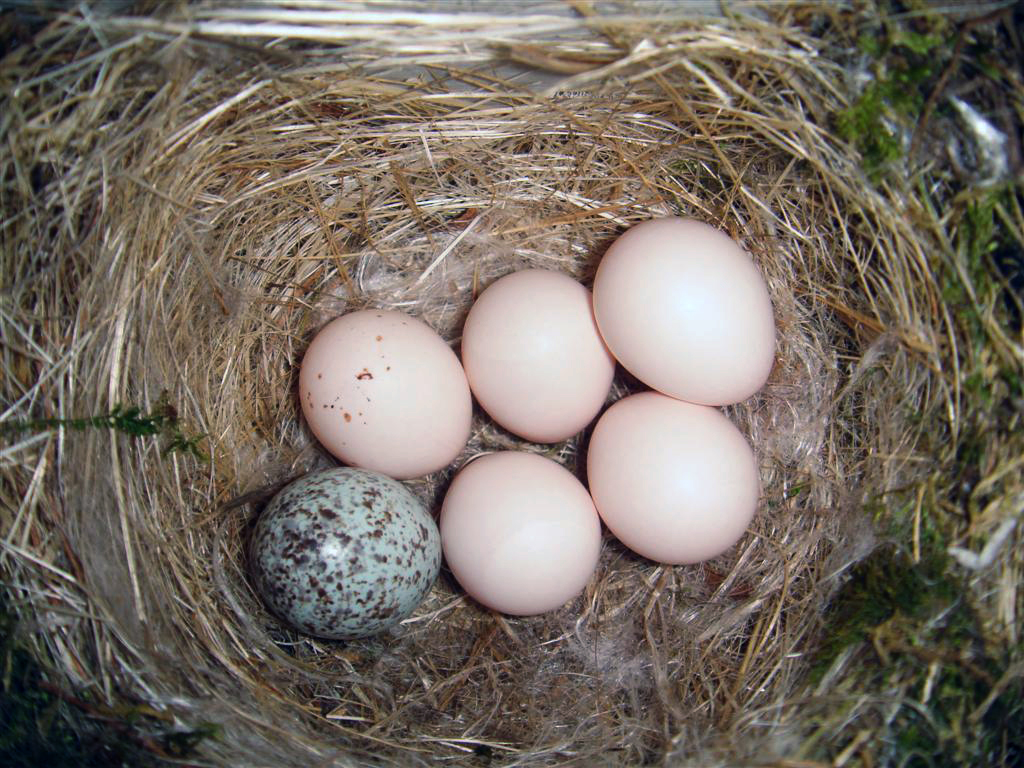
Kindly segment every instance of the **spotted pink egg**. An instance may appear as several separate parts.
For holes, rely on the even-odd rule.
[[[299,378],[299,393],[303,414],[311,430],[325,448],[344,463],[402,479],[411,479],[445,468],[461,451],[469,438],[472,414],[471,394],[461,363],[446,342],[425,322],[401,312],[385,310],[362,310],[341,316],[326,325],[313,340],[303,358]]]

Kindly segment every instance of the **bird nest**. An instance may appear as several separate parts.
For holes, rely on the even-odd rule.
[[[810,765],[861,754],[890,759],[901,719],[929,709],[952,674],[978,685],[965,714],[979,723],[1002,711],[1019,680],[1020,552],[1005,546],[1021,502],[1019,333],[1001,323],[1013,307],[973,269],[966,232],[979,198],[954,202],[947,177],[868,176],[859,142],[837,137],[837,119],[858,105],[845,28],[865,19],[833,5],[747,8],[742,15],[697,19],[694,7],[667,3],[604,11],[589,3],[538,4],[515,16],[475,6],[256,2],[242,8],[208,3],[125,16],[85,5],[52,20],[7,54],[2,71],[3,171],[3,575],[19,638],[45,666],[48,684],[88,727],[125,713],[117,727],[148,753],[205,764],[340,765],[752,764]],[[296,398],[297,366],[312,335],[331,317],[370,306],[416,314],[455,346],[472,299],[496,278],[527,266],[559,270],[588,284],[607,245],[630,225],[664,214],[695,217],[729,233],[752,255],[768,283],[779,331],[776,364],[763,391],[725,412],[754,445],[764,485],[759,510],[745,537],[727,553],[701,565],[665,567],[636,556],[606,535],[598,570],[583,594],[557,612],[521,619],[494,614],[468,599],[446,571],[416,613],[386,635],[343,644],[297,635],[263,609],[245,576],[245,535],[263,503],[289,480],[335,463],[310,435]],[[451,469],[408,484],[436,514],[452,472],[481,451],[539,451],[580,474],[588,434],[549,447],[524,443],[476,412],[470,443]],[[978,644],[930,657],[893,626],[947,627],[952,616],[969,616]],[[1003,536],[964,569],[945,550],[955,544],[964,562],[994,535]],[[883,605],[877,621],[849,624],[868,603]],[[641,387],[620,372],[609,401]],[[901,578],[928,600],[904,607]],[[1008,227],[1020,226],[1020,207],[1001,202]]]

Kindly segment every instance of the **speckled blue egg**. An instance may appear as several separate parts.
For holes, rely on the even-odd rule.
[[[398,481],[375,472],[351,468],[340,468],[314,473],[293,482],[273,498],[258,520],[250,544],[250,563],[256,589],[271,611],[303,633],[327,639],[351,639],[373,635],[409,616],[429,591],[439,572],[441,560],[440,536],[435,522],[418,499]]]

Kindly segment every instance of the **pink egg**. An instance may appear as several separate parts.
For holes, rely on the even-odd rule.
[[[588,482],[597,511],[613,534],[630,549],[654,561],[671,564],[694,563],[719,555],[741,539],[756,510],[760,491],[759,472],[750,446],[736,427],[718,409],[677,400],[655,392],[644,392],[620,400],[604,413],[595,427],[588,449]]]
[[[446,494],[440,517],[441,541],[447,563],[460,585],[475,599],[486,606],[511,615],[531,615],[557,609],[584,589],[596,567],[601,545],[600,519],[585,488],[573,475],[557,463],[535,454],[509,451],[490,454],[474,460],[458,473]]]
[[[564,440],[578,433],[594,418],[606,400],[614,373],[614,361],[599,334],[593,317],[591,295],[586,288],[565,274],[532,268],[505,276],[486,289],[473,305],[465,323],[462,342],[462,359],[473,394],[491,417],[507,430],[534,442],[547,443]]]
[[[772,307],[764,279],[750,257],[726,234],[695,220],[671,217],[651,220],[632,227],[612,244],[600,263],[594,283],[594,307],[597,324],[611,352],[625,368],[650,387],[677,398],[707,405],[725,405],[742,401],[763,387],[774,361],[775,331]]]
[[[398,311],[364,310],[347,314],[327,324],[314,338],[303,358],[299,379],[299,394],[305,419],[322,445],[344,463],[403,479],[421,476],[446,467],[463,449],[471,432],[472,402],[466,378],[456,355],[434,330],[421,321]]]

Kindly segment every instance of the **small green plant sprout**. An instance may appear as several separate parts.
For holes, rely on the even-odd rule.
[[[0,425],[0,434],[12,434],[28,432],[39,433],[61,428],[77,431],[84,431],[89,429],[114,430],[132,437],[161,436],[165,443],[162,454],[178,453],[190,455],[200,461],[207,461],[209,457],[199,446],[200,441],[205,438],[205,434],[189,436],[182,429],[176,408],[167,399],[164,392],[152,410],[145,412],[138,406],[115,405],[109,412],[86,417],[66,418],[47,418],[8,422]]]

